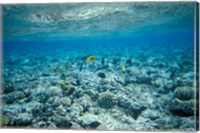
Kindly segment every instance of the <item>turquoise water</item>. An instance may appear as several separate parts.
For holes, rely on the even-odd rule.
[[[2,122],[4,127],[45,128],[112,130],[163,131],[167,130],[174,131],[195,131],[195,115],[194,56],[195,22],[195,3],[191,2],[157,3],[133,3],[76,3],[32,5],[3,5],[3,20],[3,106],[2,111],[3,117]],[[92,57],[96,58],[88,62],[87,60]]]

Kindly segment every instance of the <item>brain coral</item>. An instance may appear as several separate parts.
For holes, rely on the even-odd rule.
[[[112,93],[108,91],[100,93],[98,100],[99,106],[106,109],[112,108],[116,105],[117,101],[113,93]]]

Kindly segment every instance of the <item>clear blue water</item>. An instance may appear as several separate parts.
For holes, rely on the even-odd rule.
[[[3,114],[9,119],[8,123],[4,124],[5,127],[14,126],[33,128],[60,128],[83,129],[126,130],[154,130],[158,131],[169,130],[178,131],[183,130],[191,131],[195,130],[194,69],[194,39],[195,3],[191,2],[157,3],[133,3],[78,3],[31,5],[7,5],[3,6],[3,99]],[[108,101],[100,101],[104,92],[108,92],[115,96],[116,104],[110,107]],[[70,92],[64,92],[61,82],[72,85],[75,89]],[[56,99],[68,98],[72,102],[68,105],[62,102],[58,103],[60,108],[56,104]],[[92,55],[97,58],[93,61],[87,64],[86,59]],[[47,115],[46,107],[55,115]],[[80,111],[80,105],[84,112],[79,114],[72,112]],[[108,104],[109,109],[105,108],[100,103]],[[59,121],[55,121],[54,117],[58,118],[63,117]],[[87,98],[88,95],[91,100],[84,103]],[[99,73],[103,73],[106,78],[101,77]],[[65,113],[56,115],[56,111]],[[126,70],[121,69],[123,64]],[[106,122],[107,128],[102,122]],[[122,102],[124,97],[126,102]],[[90,118],[94,120],[91,123]],[[106,120],[103,116],[107,116]],[[41,116],[47,117],[46,119]]]

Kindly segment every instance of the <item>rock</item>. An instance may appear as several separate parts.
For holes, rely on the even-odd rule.
[[[72,107],[72,112],[74,115],[72,116],[82,116],[83,114],[83,106],[77,103],[73,103],[71,107]]]
[[[70,63],[65,63],[65,64],[64,68],[68,71],[72,71],[73,69],[73,65]]]
[[[6,61],[6,64],[11,65],[19,65],[22,61],[22,59],[18,57],[19,58],[12,58],[8,61]]]
[[[174,67],[170,69],[170,74],[169,78],[172,79],[176,79],[174,78],[178,75],[176,73],[178,72],[178,68],[176,67]]]
[[[63,80],[60,81],[60,86],[62,90],[66,90],[72,86],[73,86],[71,82],[67,82]]]
[[[108,89],[111,93],[116,94],[119,92],[119,88],[115,88],[117,87],[113,88],[113,87]]]
[[[49,120],[48,119],[48,118],[45,113],[44,115],[40,116],[40,120],[45,121]]]
[[[59,98],[60,97],[56,97],[54,100],[53,104],[52,102],[52,107],[55,108],[61,105],[62,103]]]
[[[195,90],[194,91],[193,87],[187,86],[183,86],[185,87],[180,87],[176,88],[176,89],[174,93],[174,97],[179,99],[182,100],[189,100],[194,98],[194,94]]]
[[[127,85],[132,83],[136,83],[136,79],[132,77],[128,77],[130,76],[126,77],[125,77],[124,81],[123,86],[127,86]]]
[[[76,88],[73,87],[69,88],[69,90],[64,92],[64,95],[70,96],[71,95],[74,93],[75,89]]]
[[[38,102],[42,103],[46,103],[50,96],[48,93],[44,92],[40,92],[36,94],[37,100]]]
[[[73,94],[75,90],[75,89],[71,83],[69,82],[64,82],[64,81],[60,83],[61,88],[64,95],[68,96]]]
[[[92,100],[89,95],[85,94],[83,96],[79,98],[77,102],[81,104],[83,106],[83,110],[86,110],[91,107],[93,102],[92,101]]]
[[[174,129],[173,125],[169,123],[167,124],[166,124],[161,128],[164,130],[170,130]]]
[[[99,120],[97,119],[99,119],[98,116],[97,116],[93,114],[85,114],[85,115],[79,118],[80,122],[80,124],[82,127],[87,129],[94,128],[98,127],[100,124]]]
[[[27,111],[27,109],[26,108],[22,108],[20,112],[22,113],[26,113]]]
[[[70,118],[66,117],[68,116],[62,116],[56,115],[51,118],[53,119],[51,119],[54,124],[59,128],[70,128],[72,125],[71,121],[70,123]]]
[[[130,112],[130,113],[134,119],[137,119],[138,117],[142,112],[142,111],[148,109],[146,108],[148,107],[137,104],[133,104],[128,107],[128,112]]]
[[[191,117],[187,119],[182,119],[182,121],[179,129],[182,131],[195,132],[196,130],[196,124],[199,124],[195,122],[197,121],[193,121],[195,120]]]
[[[29,78],[28,79],[29,82],[33,82],[39,79],[36,77],[31,77]]]
[[[96,100],[97,99],[97,95],[95,91],[93,90],[88,90],[83,93],[86,94],[89,96],[91,96],[89,97],[93,100]]]
[[[49,98],[51,97],[58,96],[62,96],[62,92],[61,89],[56,86],[54,86],[56,87],[52,86],[48,88],[38,88],[36,92],[32,94],[33,97],[37,99],[37,101],[41,102],[42,103],[46,103]]]
[[[46,122],[47,128],[48,129],[56,129],[57,128],[55,124],[53,122],[49,121]]]
[[[74,85],[79,86],[81,85],[81,80],[78,79],[74,82],[77,84]]]
[[[105,130],[103,131],[108,130],[108,128],[105,124],[101,124],[95,129],[100,130]]]
[[[151,85],[152,83],[152,79],[150,77],[142,76],[138,76],[140,77],[136,77],[136,83],[143,84],[147,84]]]
[[[117,101],[114,94],[108,91],[100,93],[98,100],[98,103],[100,107],[107,109],[112,108],[116,105]]]
[[[50,81],[51,83],[51,85],[56,86],[58,83],[58,81],[54,79]]]
[[[123,98],[119,98],[118,102],[118,106],[123,108],[126,109],[132,104],[128,101],[128,99]]]
[[[41,121],[37,122],[33,124],[33,128],[38,128],[36,129],[41,128],[46,128],[46,123],[44,121]]]
[[[132,65],[132,60],[131,59],[127,59],[126,62],[127,65]]]
[[[78,90],[76,90],[73,95],[73,97],[79,99],[77,98],[82,97],[83,93],[84,92],[80,89]]]
[[[94,129],[100,125],[101,123],[97,121],[94,121],[88,125],[91,129]]]
[[[70,106],[71,104],[71,99],[68,97],[63,97],[61,98],[60,99],[61,103],[62,101],[62,105],[66,106]]]
[[[66,76],[63,72],[60,76],[61,81],[62,80],[65,80],[66,78]]]
[[[57,96],[53,97],[49,98],[50,99],[46,102],[53,107],[54,108],[55,108],[61,105],[66,106],[70,106],[71,105],[71,101],[69,97],[61,97]]]
[[[61,97],[62,95],[62,90],[57,86],[52,86],[47,89],[45,89],[45,91],[50,97],[59,96]]]
[[[4,83],[2,89],[4,94],[7,93],[13,92],[14,90],[14,86],[13,82],[12,82],[8,80],[4,81]]]
[[[3,102],[10,104],[16,101],[17,100],[18,100],[22,99],[26,97],[25,93],[22,91],[13,91],[15,92],[8,93],[3,95]]]
[[[150,69],[146,71],[146,73],[149,77],[150,76],[154,74],[158,73],[158,71],[152,70]]]
[[[105,79],[100,79],[99,81],[99,85],[109,85],[110,81],[109,81]]]
[[[147,107],[141,104],[131,102],[131,101],[122,97],[118,99],[118,106],[121,107],[135,119],[137,119],[140,114],[141,114],[143,110],[147,109]]]
[[[95,89],[97,89],[97,91],[101,93],[101,92],[105,92],[108,88],[105,86],[99,86]]]
[[[55,114],[53,109],[51,108],[46,108],[45,113],[45,114],[47,117],[51,116]]]
[[[31,116],[25,113],[21,114],[19,114],[17,118],[15,120],[16,125],[21,126],[26,126],[31,124],[32,120],[32,118],[30,117]]]
[[[72,126],[71,125],[70,129],[77,129],[75,130],[79,129],[77,130],[83,129],[80,125],[74,122],[71,122]]]
[[[61,66],[57,66],[53,69],[55,73],[62,73],[64,70]]]
[[[34,102],[30,105],[32,106],[31,112],[33,116],[33,117],[37,117],[37,116],[41,115],[42,111],[41,113],[42,104],[38,102]]]
[[[99,72],[98,75],[99,77],[103,79],[107,77],[106,76],[103,72]]]
[[[164,91],[160,92],[162,91],[158,92],[164,94],[171,92],[169,91],[173,92],[177,86],[177,83],[175,82],[169,82],[165,84],[162,90]]]
[[[119,92],[120,88],[118,84],[119,83],[113,82],[115,81],[111,82],[108,82],[108,83],[105,81],[101,80],[99,84],[100,85],[96,87],[98,88],[96,88],[98,92],[102,92],[109,91],[115,94],[117,94]]]
[[[167,89],[163,87],[159,87],[157,91],[159,94],[168,94],[169,93],[169,89],[168,91]]]
[[[48,104],[52,104],[54,101],[55,97],[50,97],[47,101]]]
[[[34,122],[34,120],[31,125],[31,128],[36,128],[37,129],[41,128],[52,129],[57,129],[56,125],[51,121],[47,120],[49,121],[38,121]]]
[[[149,118],[153,121],[154,121],[160,117],[155,113],[150,112],[152,113],[149,114]]]
[[[43,71],[42,76],[47,77],[51,75],[47,72],[44,72]]]
[[[56,106],[55,113],[61,116],[66,116],[66,112],[67,114],[66,110],[63,105],[61,105],[57,107]]]
[[[175,120],[171,121],[171,122],[175,129],[176,128],[180,128],[180,127],[183,123],[182,122],[182,118],[180,117],[174,117],[173,119]]]
[[[119,58],[114,58],[112,62],[112,64],[116,65],[119,64],[120,60]]]
[[[180,116],[194,116],[195,108],[195,101],[194,99],[190,100],[188,100],[184,101],[177,98],[174,99],[169,101],[168,102],[166,107],[170,112],[171,110],[172,114]]]

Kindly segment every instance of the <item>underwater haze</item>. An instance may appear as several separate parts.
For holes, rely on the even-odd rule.
[[[2,77],[3,81],[2,94],[2,127],[7,128],[34,128],[94,130],[123,130],[146,131],[196,131],[196,120],[195,113],[196,107],[196,95],[194,71],[195,16],[196,2],[124,2],[118,3],[112,2],[110,3],[74,3],[18,5],[2,5],[3,44],[2,49],[3,54]]]

